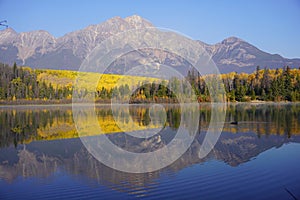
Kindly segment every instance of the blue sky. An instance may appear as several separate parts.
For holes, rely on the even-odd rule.
[[[115,16],[127,17],[136,14],[151,21],[155,26],[172,29],[198,40],[211,44],[217,43],[230,36],[236,36],[241,38],[263,50],[272,53],[277,53],[289,58],[300,57],[300,0],[254,0],[250,1],[240,0],[209,0],[205,1],[197,0],[184,0],[180,1],[172,0],[114,0],[98,1],[87,0],[83,1],[35,0],[0,0],[0,20],[7,19],[9,26],[19,32],[38,30],[46,30],[55,36],[58,37],[75,30],[83,28],[91,24],[97,24]]]

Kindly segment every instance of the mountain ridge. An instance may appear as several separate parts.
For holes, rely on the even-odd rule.
[[[77,70],[84,59],[100,42],[115,34],[128,30],[149,27],[155,27],[152,23],[145,19],[137,15],[133,15],[125,18],[115,17],[98,24],[90,25],[82,29],[70,32],[60,37],[55,37],[45,30],[40,30],[18,33],[10,27],[0,31],[0,61],[9,64],[15,62],[19,65],[27,65],[36,68],[62,69]],[[234,71],[239,72],[253,72],[256,68],[256,66],[272,68],[280,68],[287,65],[292,68],[296,68],[300,66],[300,58],[288,59],[276,54],[271,54],[263,51],[251,44],[237,37],[231,36],[215,44],[208,44],[198,40],[194,40],[209,53],[216,64],[219,68],[221,73],[225,73]]]

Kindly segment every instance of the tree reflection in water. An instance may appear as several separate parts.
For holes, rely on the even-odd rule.
[[[273,147],[277,147],[290,142],[300,142],[300,104],[260,104],[256,105],[246,104],[232,104],[228,105],[224,129],[215,147],[206,158],[202,159],[197,155],[209,124],[211,115],[211,108],[209,104],[201,104],[192,112],[200,112],[199,127],[198,134],[187,152],[178,160],[166,168],[156,172],[139,174],[130,174],[114,170],[102,164],[90,155],[80,141],[73,122],[71,106],[53,107],[24,107],[14,108],[4,107],[0,108],[0,178],[12,182],[18,177],[49,177],[59,169],[75,175],[84,176],[117,190],[129,192],[138,189],[146,189],[156,185],[156,179],[163,174],[169,174],[197,163],[202,163],[212,159],[219,160],[231,166],[237,166],[250,160],[265,151]],[[167,144],[171,141],[179,126],[182,113],[180,108],[175,105],[165,105],[166,119],[163,130],[158,134],[161,140],[157,140],[157,135],[149,139],[136,138],[124,134],[115,126],[116,122],[126,124],[130,123],[127,118],[131,117],[134,124],[142,132],[147,125],[152,124],[150,128],[156,128],[156,122],[151,122],[149,106],[130,106],[129,115],[119,109],[117,117],[113,118],[111,109],[106,106],[98,106],[96,111],[100,125],[108,127],[105,131],[108,135],[109,139],[119,146],[128,150],[140,152],[153,151]],[[153,141],[146,143],[150,139],[156,140],[156,146],[151,145]],[[237,126],[229,123],[233,121],[238,121]]]

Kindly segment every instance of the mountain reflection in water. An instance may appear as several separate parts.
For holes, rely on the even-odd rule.
[[[76,177],[82,177],[86,180],[95,182],[114,190],[137,196],[145,196],[160,185],[161,177],[167,176],[171,179],[180,171],[196,164],[204,164],[208,162],[215,161],[224,163],[228,166],[237,167],[252,160],[262,153],[273,148],[280,148],[283,144],[294,143],[300,143],[300,104],[261,104],[257,105],[241,104],[228,105],[227,109],[226,120],[223,131],[213,150],[203,159],[199,159],[199,151],[210,121],[212,107],[208,104],[202,104],[192,112],[200,112],[199,129],[195,138],[189,149],[175,162],[166,168],[150,173],[131,174],[114,170],[102,164],[90,155],[79,139],[73,121],[72,110],[71,106],[21,107],[0,107],[0,178],[9,184],[15,183],[19,177],[48,179],[58,173],[64,172]],[[153,151],[166,145],[172,140],[180,124],[182,115],[180,107],[173,105],[165,105],[166,115],[166,121],[162,130],[155,136],[145,139],[137,138],[124,134],[116,124],[117,122],[144,132],[146,128],[155,129],[159,122],[153,122],[149,116],[149,106],[145,105],[131,106],[128,114],[120,109],[117,116],[113,117],[110,106],[97,106],[96,111],[100,125],[113,143],[129,151],[142,152]],[[238,125],[231,125],[231,121],[238,121]],[[98,137],[92,133],[87,137]],[[130,128],[126,131],[137,131]],[[132,122],[127,118],[132,117]]]

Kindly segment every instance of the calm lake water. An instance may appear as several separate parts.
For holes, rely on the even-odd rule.
[[[238,104],[228,105],[224,127],[220,137],[213,150],[204,158],[200,159],[198,153],[210,121],[212,107],[208,104],[201,104],[198,108],[192,111],[199,114],[199,126],[195,139],[189,149],[174,163],[160,170],[149,173],[125,173],[107,167],[94,158],[87,150],[78,137],[73,120],[72,107],[67,105],[61,106],[28,106],[0,107],[0,199],[134,199],[138,198],[149,199],[294,199],[300,199],[300,104]],[[97,106],[96,112],[100,126],[114,144],[131,151],[140,152],[154,151],[169,143],[174,137],[181,123],[181,116],[185,114],[177,105],[165,106],[165,115],[151,120],[151,110],[148,105],[130,106],[129,112],[118,110],[117,117],[113,118],[111,108],[107,106]],[[147,139],[135,138],[120,131],[116,123],[129,125],[126,132],[137,131],[144,131],[159,127],[159,120],[165,120],[162,130],[157,135]],[[91,128],[86,137],[96,137]],[[87,126],[89,120],[89,116],[86,116]],[[230,124],[235,120],[239,124]],[[145,139],[152,142],[145,143]]]

